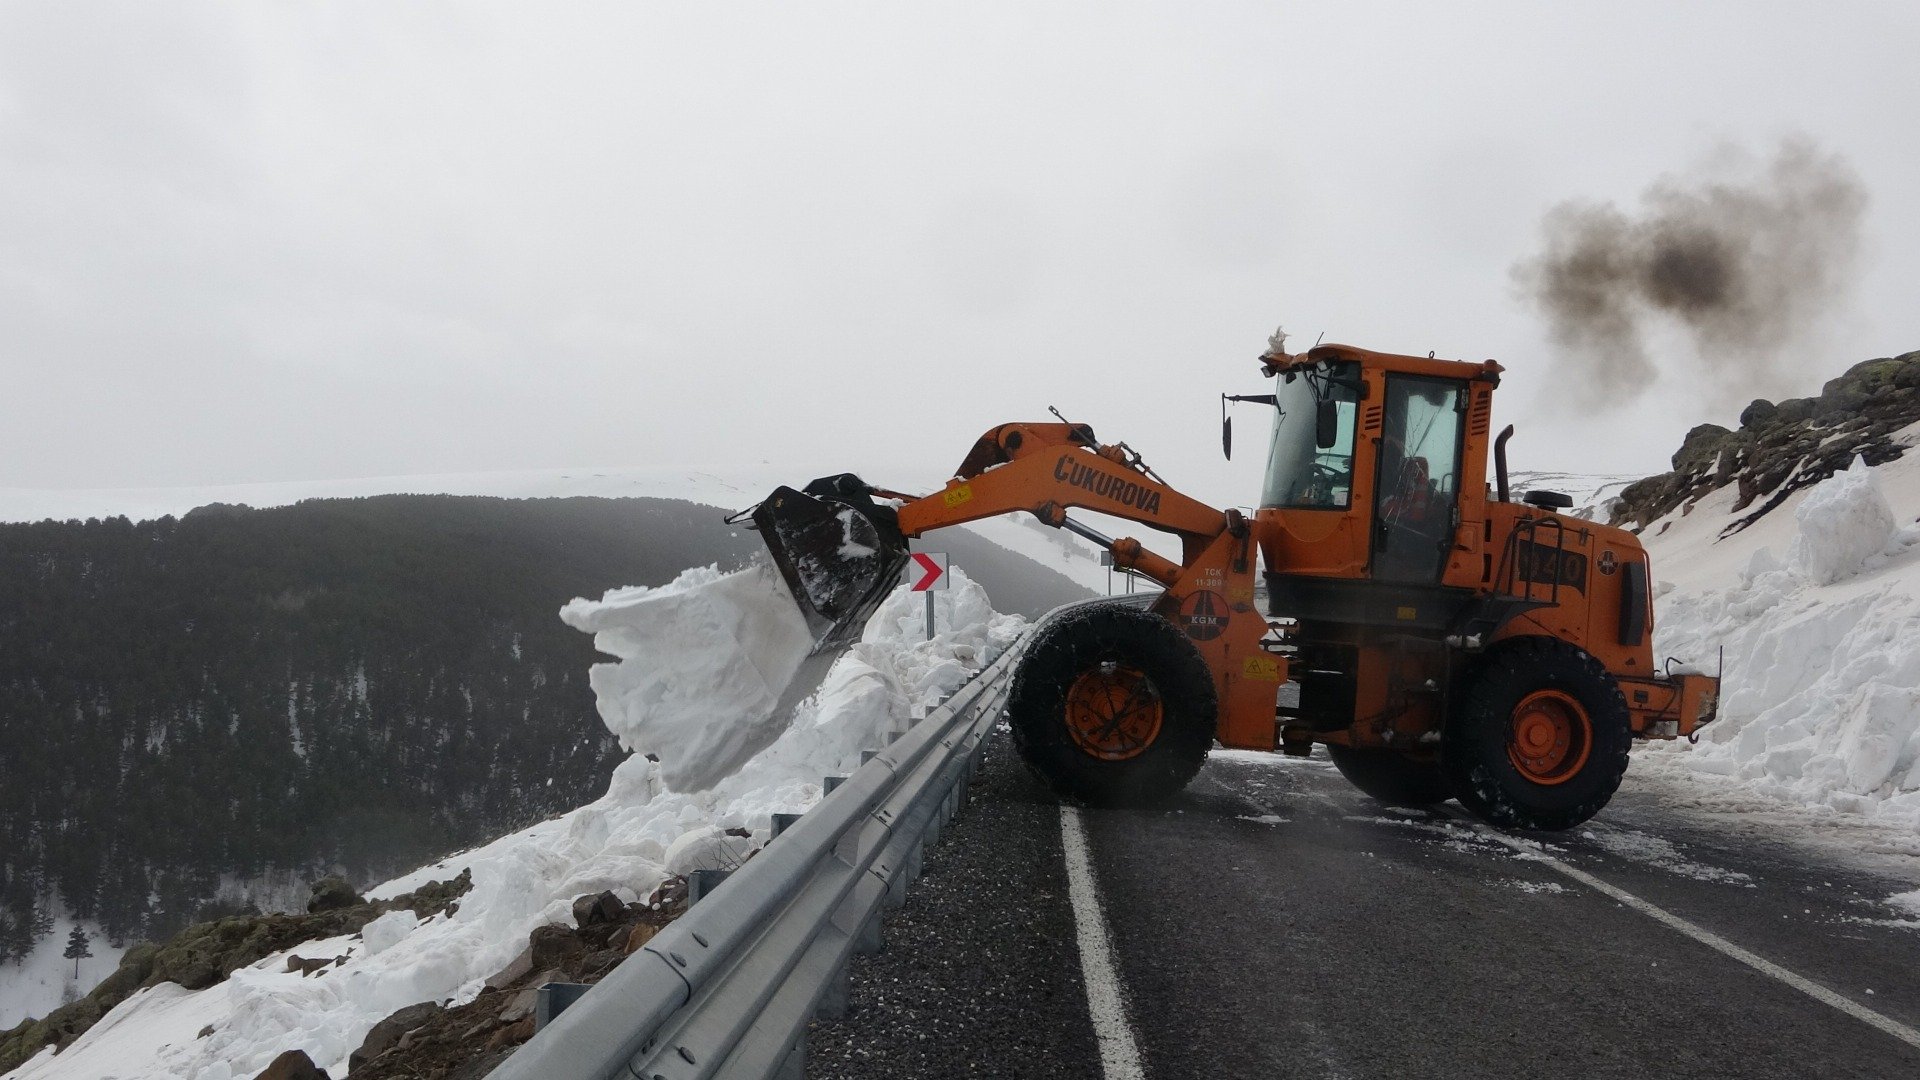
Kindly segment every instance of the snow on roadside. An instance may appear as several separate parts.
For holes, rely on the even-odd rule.
[[[1649,751],[1678,755],[1694,770],[1722,774],[1763,793],[1824,810],[1856,813],[1893,825],[1920,829],[1920,555],[1912,522],[1920,503],[1920,456],[1909,456],[1874,469],[1861,464],[1801,493],[1746,532],[1718,541],[1717,532],[1730,521],[1731,491],[1714,492],[1691,510],[1646,530],[1658,587],[1656,653],[1714,669],[1720,647],[1726,650],[1719,720],[1705,729],[1697,746],[1671,746]]]
[[[712,567],[684,571],[672,584],[656,588],[638,586],[609,591],[599,602],[578,598],[561,609],[560,616],[570,627],[594,634],[596,648],[619,661],[594,665],[589,672],[600,714],[625,750],[659,758],[661,779],[671,790],[696,791],[711,787],[777,738],[786,718],[773,715],[781,694],[810,650],[813,637],[775,568],[764,563],[727,575]],[[650,660],[670,652],[683,660],[670,667]],[[722,726],[710,722],[715,712],[738,719]]]
[[[925,640],[923,597],[899,590],[881,606],[858,644],[834,666],[820,692],[764,750],[737,762],[733,771],[699,769],[669,756],[716,752],[732,761],[745,740],[699,735],[661,741],[657,763],[636,752],[616,769],[607,794],[592,804],[383,884],[368,894],[386,898],[471,868],[474,885],[453,913],[420,921],[388,915],[354,937],[304,945],[290,952],[309,957],[348,955],[345,964],[313,978],[285,971],[288,952],[269,956],[209,989],[190,993],[168,983],[135,994],[60,1055],[44,1052],[11,1074],[19,1080],[159,1080],[167,1077],[236,1080],[252,1077],[283,1050],[300,1049],[337,1077],[372,1025],[402,1007],[422,1001],[465,1003],[518,954],[536,925],[570,921],[573,898],[609,889],[628,901],[640,900],[673,872],[737,863],[749,845],[724,830],[748,829],[755,847],[768,836],[773,812],[801,812],[821,797],[821,777],[857,768],[859,751],[882,745],[905,727],[913,710],[931,706],[1015,640],[1025,621],[995,613],[978,585],[956,570],[952,590],[936,595],[936,638]],[[750,578],[702,569],[654,591],[660,612],[683,616],[706,593],[706,616],[732,607],[735,627],[773,626],[769,638],[729,637],[719,616],[695,633],[643,633],[638,627],[642,594],[616,589],[600,602],[576,601],[572,618],[629,645],[644,637],[647,650],[617,652],[616,681],[628,686],[662,686],[633,668],[704,673],[724,659],[747,665],[753,647],[783,648],[779,614],[737,605],[788,603]],[[711,697],[706,715],[709,727],[764,725],[755,695]],[[643,703],[622,699],[605,719],[622,738],[652,739]],[[666,776],[682,768],[715,774],[704,791],[671,791]],[[682,709],[667,688],[659,690],[663,708]]]
[[[1611,825],[1597,825],[1582,831],[1581,836],[1593,841],[1602,849],[1618,857],[1696,880],[1737,884],[1753,887],[1752,877],[1748,874],[1703,864],[1686,856],[1672,841],[1640,831]]]

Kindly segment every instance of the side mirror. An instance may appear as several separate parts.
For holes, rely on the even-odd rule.
[[[1339,425],[1339,414],[1337,402],[1329,398],[1317,401],[1316,416],[1316,445],[1318,449],[1327,449],[1336,445]]]
[[[1223,453],[1226,459],[1231,460],[1232,438],[1231,416],[1223,416],[1222,427],[1222,437]]]

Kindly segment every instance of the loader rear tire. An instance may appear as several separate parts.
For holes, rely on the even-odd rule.
[[[1432,760],[1419,760],[1398,751],[1328,746],[1333,763],[1343,776],[1364,794],[1385,805],[1420,808],[1438,804],[1452,797],[1452,788],[1439,764]]]
[[[1442,764],[1455,796],[1468,811],[1493,824],[1517,829],[1562,830],[1583,823],[1604,807],[1617,789],[1626,770],[1632,739],[1628,706],[1616,680],[1587,652],[1561,640],[1526,636],[1495,646],[1471,673],[1442,736]]]
[[[1213,741],[1217,709],[1215,682],[1201,655],[1182,632],[1160,616],[1128,606],[1091,606],[1066,613],[1039,629],[1014,679],[1006,712],[1016,750],[1029,767],[1058,794],[1096,805],[1146,805],[1163,799],[1182,789],[1201,767]]]

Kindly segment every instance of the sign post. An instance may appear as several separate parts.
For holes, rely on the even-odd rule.
[[[911,560],[907,568],[911,591],[924,593],[926,598],[926,631],[928,640],[932,640],[935,634],[935,614],[934,591],[946,591],[949,587],[949,556],[945,553],[916,552],[911,554]]]

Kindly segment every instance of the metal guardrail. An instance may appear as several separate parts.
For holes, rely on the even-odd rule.
[[[709,1077],[804,1077],[806,1028],[815,1015],[838,1016],[845,1008],[851,954],[880,950],[882,913],[904,904],[906,887],[919,876],[922,852],[966,800],[968,778],[979,769],[986,738],[1005,703],[1011,673],[1031,630],[936,709],[871,758],[683,914],[557,1016],[491,1074],[489,1080],[692,1080]]]

